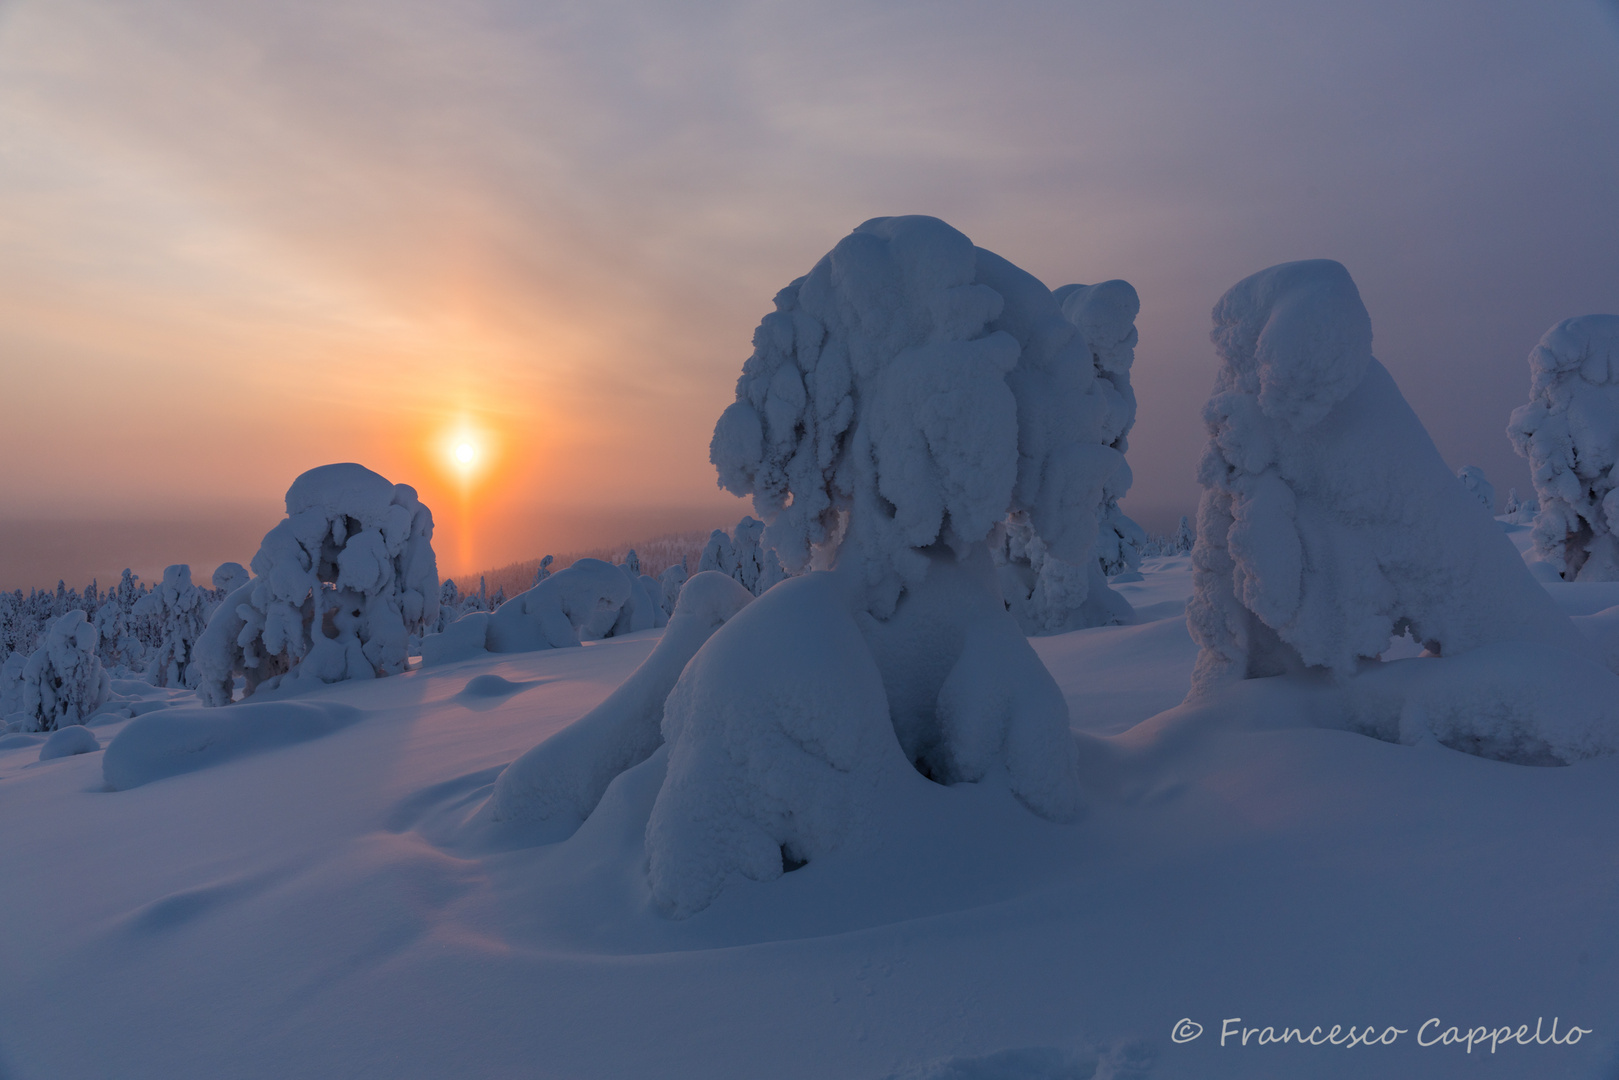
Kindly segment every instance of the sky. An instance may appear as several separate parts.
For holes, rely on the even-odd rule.
[[[601,530],[722,524],[749,509],[716,488],[706,445],[773,295],[865,218],[932,213],[1052,285],[1125,277],[1142,295],[1130,512],[1157,530],[1195,506],[1202,406],[1214,377],[1209,308],[1239,278],[1282,260],[1334,257],[1351,269],[1373,318],[1375,347],[1452,465],[1478,464],[1502,492],[1529,479],[1503,434],[1509,411],[1528,396],[1527,353],[1547,327],[1572,315],[1619,311],[1619,2],[1257,0],[1003,3],[680,2],[9,0],[0,19],[0,587],[113,570],[123,544],[188,559],[248,558],[298,472],[349,459],[416,487],[437,515],[442,568],[468,570],[614,539]],[[451,453],[463,442],[477,450],[468,470]]]

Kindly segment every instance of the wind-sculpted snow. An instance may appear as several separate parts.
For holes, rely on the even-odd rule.
[[[231,703],[235,675],[245,675],[245,697],[264,687],[328,683],[398,674],[406,667],[408,641],[437,618],[439,586],[432,539],[433,516],[409,485],[396,485],[361,465],[346,463],[317,467],[297,477],[286,494],[287,517],[267,533],[252,561],[253,579],[228,596],[194,648],[199,697],[209,706]]]
[[[115,791],[129,790],[154,781],[212,767],[229,761],[322,737],[358,721],[364,714],[351,707],[329,702],[245,702],[225,712],[194,708],[164,710],[135,718],[112,739],[103,754],[102,768],[105,781]]]
[[[742,585],[727,575],[711,571],[699,573],[686,583],[660,642],[640,667],[602,703],[574,723],[521,756],[500,775],[493,797],[493,816],[497,821],[553,824],[568,835],[593,811],[612,778],[646,759],[663,741],[664,702],[687,664],[718,627],[745,607],[754,598]]]
[[[1567,580],[1619,581],[1619,478],[1614,467],[1619,460],[1619,315],[1592,315],[1567,320],[1552,327],[1530,353],[1531,401],[1513,411],[1507,431],[1519,453],[1528,459],[1539,505],[1532,522],[1536,551]]]
[[[1447,467],[1386,370],[1371,355],[1371,324],[1352,280],[1341,264],[1320,260],[1276,266],[1235,285],[1215,308],[1213,338],[1222,363],[1204,417],[1211,437],[1198,474],[1204,488],[1194,552],[1195,593],[1188,607],[1189,625],[1201,648],[1192,694],[1235,680],[1319,668],[1349,679],[1406,630],[1433,655],[1449,658],[1508,642],[1532,644],[1584,661],[1594,659],[1586,642],[1532,577],[1483,504]],[[1545,709],[1517,709],[1510,720],[1478,718],[1482,726],[1523,728],[1517,736],[1484,741],[1509,756],[1512,742],[1556,744],[1549,756],[1565,760],[1619,745],[1612,718],[1581,705],[1579,731],[1545,729]],[[1619,684],[1594,662],[1580,667],[1582,686],[1547,684],[1544,692],[1589,697],[1593,678],[1605,693],[1619,692]],[[1451,746],[1468,743],[1464,719],[1455,719],[1443,733]]]

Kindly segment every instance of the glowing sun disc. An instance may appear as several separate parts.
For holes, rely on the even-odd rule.
[[[469,465],[473,462],[476,452],[474,447],[469,443],[460,443],[454,449],[453,454],[457,462],[463,465]]]

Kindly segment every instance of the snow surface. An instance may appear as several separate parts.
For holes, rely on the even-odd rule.
[[[1619,1066],[1619,864],[1602,854],[1619,848],[1619,758],[1548,769],[1504,764],[1426,744],[1410,748],[1316,725],[1320,689],[1281,679],[1246,680],[1165,712],[1151,685],[1183,697],[1194,658],[1180,614],[1192,587],[1186,558],[1143,561],[1143,581],[1122,585],[1143,621],[1037,639],[1087,749],[1087,816],[1064,826],[1030,815],[1003,787],[914,783],[884,804],[865,847],[834,852],[768,882],[742,882],[687,919],[668,919],[651,897],[643,841],[664,763],[650,759],[614,780],[587,824],[560,843],[487,830],[488,802],[504,765],[600,704],[641,665],[669,630],[317,688],[296,702],[329,713],[353,708],[353,722],[306,742],[259,749],[123,791],[107,791],[104,764],[124,733],[291,706],[293,702],[188,711],[183,692],[117,682],[155,711],[91,719],[108,750],[38,762],[39,736],[0,736],[0,845],[0,905],[0,1069],[9,1080],[113,1076],[122,1078],[518,1076],[675,1079],[1144,1076],[1197,1080],[1264,1077],[1593,1078]],[[1231,1016],[1251,1025],[1395,1025],[1409,1030],[1391,1047],[1218,1046],[1220,1023]],[[1595,1029],[1575,1046],[1417,1047],[1414,1030],[1431,1016],[1464,1026],[1552,1022]],[[1553,584],[1565,611],[1619,604],[1603,586]],[[1183,1016],[1205,1026],[1200,1039],[1177,1045],[1169,1034]]]

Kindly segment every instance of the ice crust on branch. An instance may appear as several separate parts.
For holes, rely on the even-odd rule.
[[[199,697],[210,706],[230,703],[234,676],[245,675],[245,693],[303,682],[319,684],[392,675],[405,670],[408,639],[436,620],[439,592],[431,513],[409,485],[395,484],[355,463],[320,466],[297,477],[286,494],[287,517],[267,533],[251,563],[253,579],[225,598],[194,649]]]
[[[1533,520],[1532,536],[1536,552],[1566,580],[1619,581],[1619,478],[1614,467],[1619,460],[1619,315],[1589,315],[1564,321],[1549,329],[1529,355],[1531,400],[1513,411],[1507,432],[1519,454],[1528,459],[1539,505]]]
[[[1204,416],[1210,439],[1198,473],[1204,489],[1199,511],[1189,626],[1201,649],[1193,680],[1193,697],[1226,682],[1315,668],[1352,678],[1406,629],[1432,653],[1449,659],[1504,642],[1554,650],[1604,686],[1613,678],[1593,662],[1586,642],[1532,576],[1478,497],[1453,475],[1385,369],[1371,354],[1371,324],[1352,279],[1339,263],[1324,260],[1278,265],[1237,283],[1215,306],[1213,339],[1221,364]],[[1611,733],[1535,731],[1538,713],[1521,711],[1475,722],[1494,725],[1488,745],[1536,747],[1531,754],[1564,761],[1612,741]],[[1444,736],[1458,746],[1470,738],[1452,717]]]

